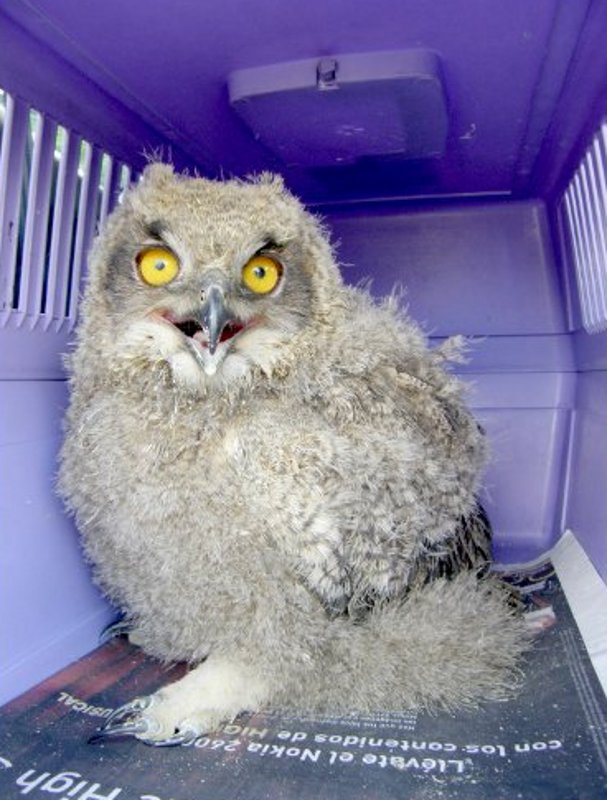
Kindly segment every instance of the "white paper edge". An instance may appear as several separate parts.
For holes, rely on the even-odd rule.
[[[581,545],[571,530],[566,530],[549,555],[561,584],[603,690],[607,696],[607,586],[601,578]]]

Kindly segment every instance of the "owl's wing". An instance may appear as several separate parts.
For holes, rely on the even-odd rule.
[[[364,453],[360,453],[360,472],[369,476],[375,468],[385,479],[370,479],[357,484],[356,513],[351,513],[352,527],[343,526],[343,543],[338,561],[325,573],[323,582],[311,586],[332,613],[344,608],[357,617],[379,602],[405,596],[410,589],[438,577],[453,576],[465,569],[479,569],[490,560],[490,526],[483,509],[474,503],[472,485],[482,459],[483,433],[461,400],[457,383],[447,376],[434,382],[431,375],[422,377],[402,368],[383,366],[372,373],[341,380],[326,399],[327,414],[349,420],[349,431],[366,430]],[[413,465],[407,461],[410,441],[415,441],[417,459]]]
[[[482,505],[477,501],[476,507],[470,515],[461,518],[452,535],[439,544],[428,544],[420,552],[415,562],[410,581],[410,586],[416,586],[425,584],[436,578],[452,578],[463,570],[474,570],[483,575],[488,570],[491,560],[491,547],[492,531],[490,522]]]
[[[381,559],[383,572],[382,581],[373,580],[365,591],[353,592],[348,596],[343,596],[340,610],[358,619],[362,618],[378,604],[397,598],[402,599],[410,592],[440,578],[452,579],[463,571],[475,571],[480,578],[488,572],[491,561],[491,525],[481,504],[477,503],[475,511],[466,517],[462,517],[454,528],[453,534],[438,544],[423,541],[412,561],[401,561],[394,557]],[[334,605],[331,610],[334,614],[336,610]]]

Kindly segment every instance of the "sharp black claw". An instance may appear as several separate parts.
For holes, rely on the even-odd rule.
[[[164,739],[155,740],[153,739],[147,739],[143,737],[139,737],[144,744],[154,747],[173,747],[181,745],[187,745],[192,743],[200,736],[199,732],[189,728],[184,729],[186,730],[176,732],[175,734]]]
[[[152,703],[152,696],[143,696],[135,698],[131,701],[115,709],[107,719],[103,729],[106,729],[118,721],[125,719],[129,717],[136,716],[141,712],[149,708]]]
[[[150,722],[138,716],[152,704],[152,696],[143,696],[135,699],[115,709],[107,719],[103,727],[95,734],[89,738],[88,743],[95,744],[113,738],[132,736],[140,738],[144,734],[150,733]]]
[[[142,716],[142,712],[149,708],[153,702],[153,696],[143,696],[135,699],[115,709],[107,719],[105,724],[101,729],[88,739],[88,744],[95,744],[116,738],[135,737],[144,744],[155,747],[171,747],[190,744],[200,736],[200,732],[186,723],[182,729],[176,730],[174,734],[163,739],[150,738],[150,734],[157,733],[154,722]]]
[[[114,725],[111,728],[105,727],[88,739],[88,744],[94,744],[99,743],[108,739],[126,737],[149,733],[150,727],[146,720],[141,720]]]
[[[127,620],[123,618],[111,623],[104,628],[101,633],[99,639],[100,644],[104,644],[113,639],[118,637],[127,635],[132,629],[132,624]]]

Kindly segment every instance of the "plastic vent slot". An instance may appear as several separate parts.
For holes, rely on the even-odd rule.
[[[572,257],[574,263],[584,329],[591,334],[607,330],[607,123],[603,123],[593,140],[564,194],[564,213],[571,243]]]
[[[130,169],[76,134],[6,92],[0,90],[0,326],[5,327],[10,322],[18,327],[70,330],[74,326],[84,261],[93,237],[132,178]]]

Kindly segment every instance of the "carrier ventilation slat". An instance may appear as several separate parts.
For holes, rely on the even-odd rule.
[[[585,154],[565,193],[561,211],[565,219],[571,245],[571,254],[577,282],[583,326],[588,333],[596,333],[607,330],[607,123],[603,123]]]
[[[94,235],[117,203],[132,177],[130,168],[102,150],[10,94],[0,91],[0,327],[6,326],[60,330],[74,327],[85,260]]]
[[[0,311],[4,317],[10,308],[14,308],[19,286],[18,263],[18,255],[20,212],[26,152],[28,108],[22,101],[8,96],[4,105],[2,137],[2,147],[0,155],[0,233],[2,246],[0,250]]]
[[[27,318],[34,320],[41,306],[46,253],[45,247],[50,208],[51,190],[53,179],[53,164],[57,126],[53,121],[46,119],[41,115],[37,115],[34,150],[28,193],[28,206],[24,238],[19,302],[17,307],[19,324]]]
[[[98,216],[100,177],[102,154],[98,149],[87,146],[86,153],[85,169],[81,180],[79,201],[73,251],[70,263],[70,270],[68,278],[64,283],[60,307],[65,309],[66,318],[71,318],[75,315],[83,261],[86,256],[85,248],[87,243],[91,241]]]

